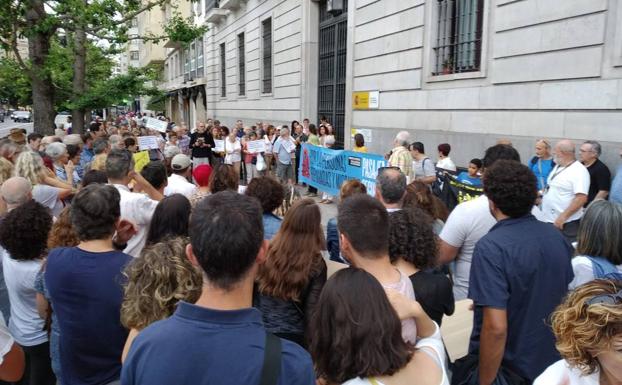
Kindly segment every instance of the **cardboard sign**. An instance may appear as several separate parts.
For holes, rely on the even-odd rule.
[[[160,120],[155,118],[154,118],[149,117],[145,118],[145,127],[152,129],[154,129],[165,134],[168,123],[165,121]]]
[[[147,151],[142,151],[133,154],[133,157],[135,165],[134,171],[139,172],[150,162],[149,152]]]
[[[296,146],[296,144],[292,142],[292,141],[288,139],[289,140],[282,140],[281,143],[283,147],[286,151],[291,153],[292,152],[295,150]]]
[[[142,150],[159,149],[159,147],[158,140],[156,136],[138,136],[137,139],[139,150],[144,151]]]
[[[225,152],[225,149],[224,140],[220,140],[214,139],[215,147],[214,145],[213,151],[216,152]]]
[[[266,144],[264,140],[256,140],[254,141],[250,141],[246,143],[247,145],[247,151],[254,154],[257,153],[265,152],[266,150]]]

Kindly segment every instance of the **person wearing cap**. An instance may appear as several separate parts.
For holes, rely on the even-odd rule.
[[[172,158],[171,165],[172,173],[168,178],[168,184],[164,191],[164,195],[167,196],[178,193],[183,195],[189,198],[196,192],[197,188],[194,184],[189,182],[188,179],[191,175],[191,169],[192,161],[186,154],[177,154]]]
[[[167,175],[171,175],[172,171],[171,166],[172,158],[177,155],[183,153],[179,147],[175,145],[167,145],[165,148],[163,153],[164,157],[164,163],[166,167],[167,173]]]
[[[194,207],[202,200],[209,195],[210,195],[209,184],[210,179],[213,169],[211,165],[200,165],[194,168],[192,175],[195,181],[197,188],[195,192],[189,199],[192,207]]]

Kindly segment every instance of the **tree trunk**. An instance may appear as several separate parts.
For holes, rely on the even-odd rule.
[[[85,89],[86,67],[86,35],[84,29],[78,26],[74,34],[74,62],[73,87],[73,96],[77,99],[84,95]],[[76,133],[80,134],[84,132],[85,120],[85,108],[75,109],[72,112],[72,133]]]
[[[30,73],[32,90],[33,108],[34,131],[44,135],[48,135],[53,134],[55,129],[54,122],[55,115],[54,104],[54,88],[50,74],[46,67],[46,62],[49,54],[50,46],[50,39],[54,32],[52,28],[48,30],[36,27],[43,25],[47,18],[47,15],[44,8],[44,2],[40,0],[29,0],[29,8],[26,14],[26,19],[29,30],[37,31],[28,37],[29,47],[29,54],[31,62],[31,69]]]

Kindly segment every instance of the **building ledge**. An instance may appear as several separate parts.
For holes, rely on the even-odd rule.
[[[240,5],[244,2],[246,2],[246,0],[220,0],[220,8],[229,10],[239,8]]]
[[[210,23],[217,23],[226,18],[228,11],[224,9],[218,8],[212,8],[207,14],[205,20]]]
[[[164,48],[169,48],[176,49],[181,47],[181,45],[179,41],[174,41],[169,39],[169,41],[168,39],[164,45]]]

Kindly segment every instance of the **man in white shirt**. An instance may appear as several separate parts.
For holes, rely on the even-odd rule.
[[[131,222],[137,227],[137,234],[129,240],[123,251],[137,258],[145,244],[147,233],[153,214],[158,203],[163,197],[161,193],[157,190],[138,173],[134,172],[134,164],[132,156],[130,152],[126,150],[113,150],[107,155],[106,166],[106,171],[109,183],[119,190],[120,196],[121,218]],[[132,192],[128,186],[132,178],[145,194]]]
[[[587,202],[590,185],[590,176],[587,168],[576,159],[575,144],[569,140],[562,140],[555,145],[553,153],[556,165],[549,175],[542,199],[541,213],[537,217],[543,221],[553,224],[564,233],[569,242],[575,242],[580,220],[583,214],[583,206]]]
[[[443,169],[449,171],[456,172],[457,169],[455,164],[449,156],[451,150],[451,146],[447,143],[443,143],[438,145],[438,153],[439,159],[436,165],[437,168]]]
[[[454,284],[453,289],[455,301],[467,299],[472,258],[476,243],[495,225],[496,221],[490,212],[488,197],[483,195],[475,199],[460,204],[451,212],[439,237],[439,264],[447,264],[453,262],[452,269]],[[520,161],[520,157],[517,151],[511,146],[500,144],[487,149],[483,161],[484,168],[489,167],[498,160],[502,159]]]
[[[178,193],[183,195],[189,198],[196,192],[197,188],[193,183],[188,182],[188,178],[191,177],[191,169],[192,161],[186,154],[177,154],[172,159],[171,164],[172,174],[168,178],[168,184],[164,190],[164,195],[167,196]]]

